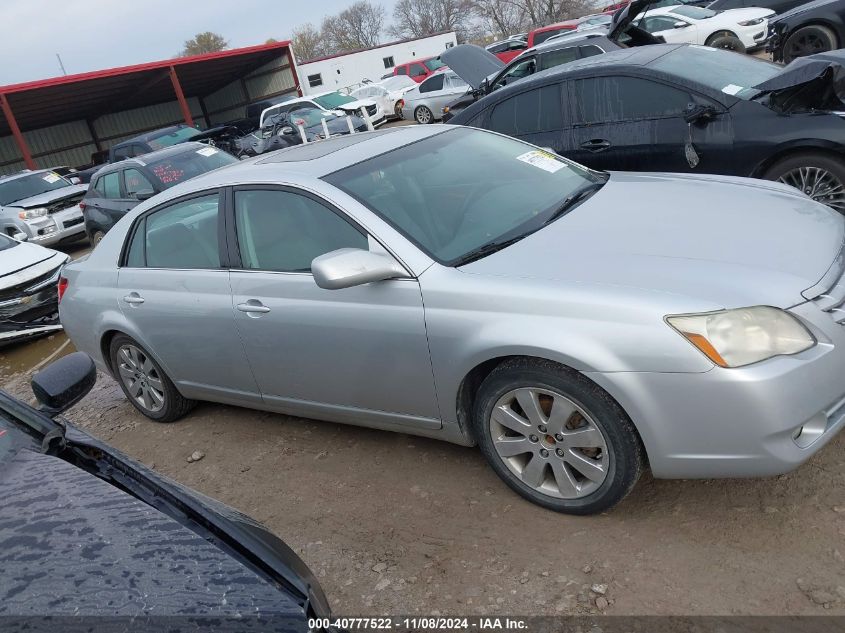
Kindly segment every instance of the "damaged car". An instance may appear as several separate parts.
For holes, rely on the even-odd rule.
[[[493,130],[539,145],[592,168],[604,170],[685,172],[757,177],[786,183],[840,212],[845,212],[845,122],[842,81],[845,50],[800,59],[786,68],[753,57],[704,46],[657,44],[607,53],[546,71],[490,94],[455,116],[449,123]]]
[[[255,520],[219,502],[173,482],[86,433],[61,417],[61,413],[81,400],[96,383],[95,365],[87,355],[77,351],[54,362],[32,377],[32,390],[40,404],[38,410],[0,390],[0,485],[4,491],[0,520],[0,614],[6,630],[40,633],[50,631],[127,631],[151,633],[163,630],[264,631],[301,632],[323,630],[313,619],[331,616],[326,596],[312,572],[290,547]],[[180,626],[164,626],[167,617]]]
[[[363,116],[362,110],[366,112],[373,126],[381,126],[386,120],[386,114],[378,103],[372,99],[357,99],[353,96],[341,94],[337,91],[331,91],[290,100],[267,108],[260,115],[260,127],[264,128],[267,124],[268,117],[279,113],[290,112],[306,107],[310,107],[342,116],[348,115],[355,116]]]
[[[776,17],[769,22],[769,37],[767,49],[772,55],[773,60],[788,63],[797,58],[838,49],[845,46],[845,0],[815,0],[796,7]]]
[[[0,232],[8,236],[22,234],[31,242],[46,246],[72,241],[85,237],[82,212],[78,204],[87,190],[86,184],[74,184],[51,170],[25,170],[14,174],[0,177]]]
[[[58,317],[58,286],[61,270],[69,259],[68,255],[23,240],[27,237],[21,233],[14,238],[0,234],[0,347],[61,330]]]

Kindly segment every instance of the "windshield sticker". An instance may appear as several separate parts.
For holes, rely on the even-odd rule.
[[[548,152],[538,150],[534,150],[515,157],[516,159],[529,164],[550,173],[554,173],[564,168],[565,164],[554,155]]]
[[[729,95],[735,95],[744,89],[743,87],[734,84],[730,84],[722,88],[722,92],[723,92]]]
[[[61,178],[57,173],[49,172],[43,176],[43,180],[50,184],[52,184],[60,180]]]
[[[197,154],[208,157],[214,155],[219,151],[213,147],[206,147],[196,151]]]

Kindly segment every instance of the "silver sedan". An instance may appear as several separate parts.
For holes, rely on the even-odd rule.
[[[429,124],[441,120],[443,116],[443,107],[466,93],[471,88],[457,74],[451,71],[442,71],[429,76],[414,89],[406,93],[403,97],[401,111],[402,118],[415,121],[420,124]]]
[[[140,204],[110,231],[88,259],[65,267],[60,317],[73,342],[116,378],[134,407],[153,420],[171,422],[187,414],[199,399],[437,438],[468,446],[477,444],[497,474],[520,495],[553,510],[585,514],[606,510],[627,495],[646,466],[660,478],[760,476],[791,471],[839,432],[845,419],[845,250],[845,218],[786,185],[729,177],[595,172],[523,142],[486,131],[442,126],[415,126],[354,135],[288,149],[202,175]]]

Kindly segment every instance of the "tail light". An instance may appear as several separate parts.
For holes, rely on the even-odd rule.
[[[396,108],[399,109],[403,108],[405,106],[405,102],[403,99],[399,99],[396,104]]]
[[[79,201],[78,205],[80,209],[83,213],[86,207],[86,204],[83,199]]]
[[[68,279],[61,275],[58,282],[58,302],[60,303],[64,294],[67,289],[69,284]]]

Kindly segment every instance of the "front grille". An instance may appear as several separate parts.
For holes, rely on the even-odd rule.
[[[366,105],[366,110],[369,115],[371,117],[376,115],[377,111],[377,106],[375,105],[368,105],[367,107]]]
[[[51,204],[46,207],[49,214],[53,214],[78,204],[84,196],[85,191],[76,195],[62,199]]]
[[[823,312],[829,313],[835,322],[841,324],[845,324],[845,275],[836,280],[835,284],[823,293],[814,298],[813,301]]]
[[[84,220],[84,218],[80,217],[76,218],[74,218],[63,222],[63,224],[64,228],[68,228],[82,223]]]

